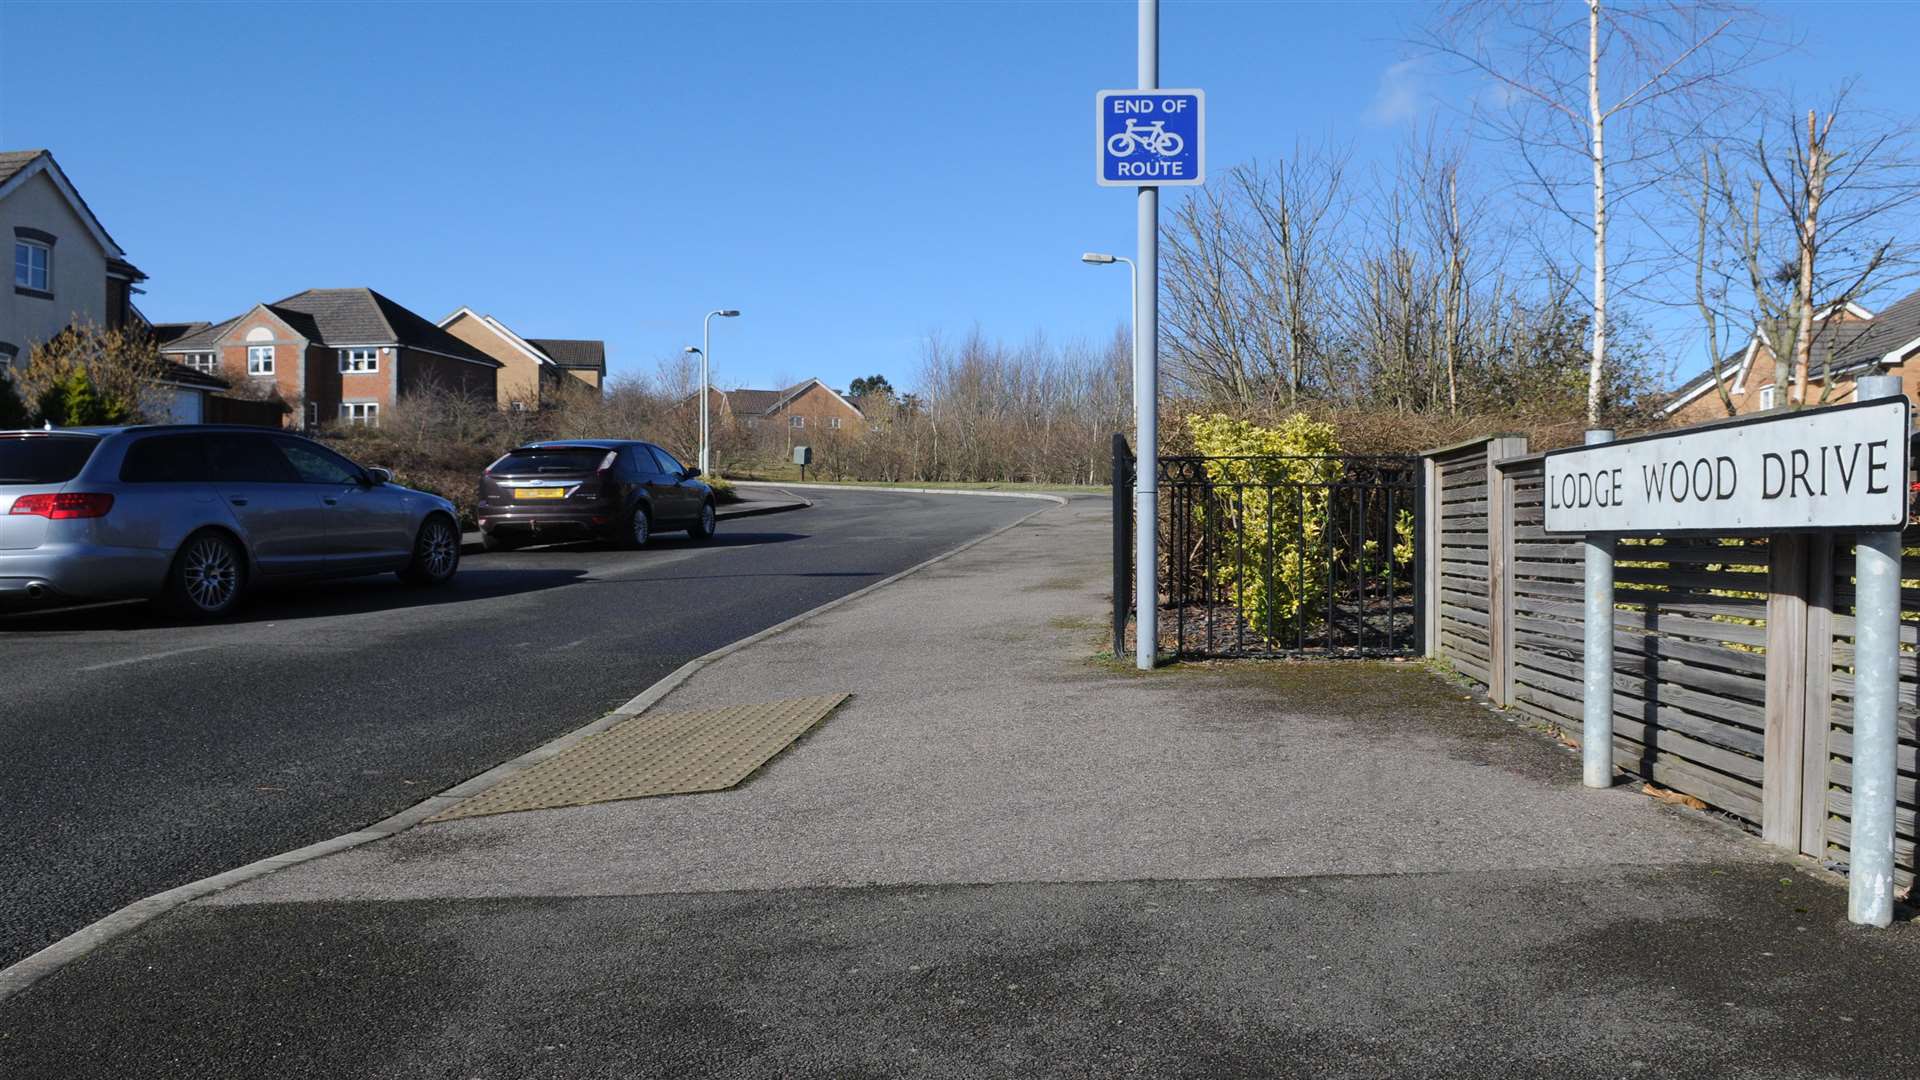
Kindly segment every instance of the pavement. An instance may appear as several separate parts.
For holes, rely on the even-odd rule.
[[[228,621],[207,625],[164,621],[140,605],[114,605],[0,618],[0,913],[0,966],[9,965],[135,900],[368,825],[599,717],[691,659],[877,581],[1033,511],[1030,501],[816,492],[811,509],[725,522],[709,545],[665,533],[640,552],[589,544],[556,545],[468,558],[450,586],[418,590],[385,575],[262,594]]]
[[[444,822],[290,868],[194,903],[90,954],[0,1007],[0,1076],[757,1077],[761,1076],[1910,1077],[1920,1073],[1920,923],[1867,932],[1847,925],[1843,887],[1716,818],[1618,789],[1583,789],[1577,755],[1410,664],[1191,664],[1144,675],[1104,660],[1108,526],[1099,500],[1078,500],[705,666],[657,704],[667,710],[848,690],[854,697],[738,789]]]

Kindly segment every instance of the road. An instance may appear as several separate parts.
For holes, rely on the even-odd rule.
[[[367,825],[605,713],[690,659],[887,576],[1034,511],[1031,500],[831,491],[810,509],[725,523],[710,546],[667,535],[639,553],[572,545],[469,558],[452,587],[416,592],[387,575],[260,596],[232,621],[209,626],[162,623],[138,605],[0,618],[0,790],[0,866],[0,965],[4,967],[140,897]]]

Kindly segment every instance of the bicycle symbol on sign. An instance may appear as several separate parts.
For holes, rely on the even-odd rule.
[[[1141,149],[1146,149],[1162,157],[1172,157],[1180,154],[1184,147],[1184,140],[1178,133],[1165,131],[1165,121],[1157,121],[1144,125],[1129,117],[1124,131],[1111,135],[1106,144],[1108,154],[1115,158],[1132,156]]]

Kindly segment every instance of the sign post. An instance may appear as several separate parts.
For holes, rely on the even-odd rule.
[[[1610,534],[1589,532],[1584,543],[1584,658],[1583,673],[1584,701],[1582,751],[1584,786],[1591,788],[1611,788],[1613,781],[1614,540]],[[1584,441],[1590,446],[1613,442],[1614,432],[1608,428],[1587,430]]]
[[[1158,0],[1138,0],[1138,89],[1100,91],[1096,99],[1097,182],[1103,186],[1136,187],[1137,235],[1134,350],[1137,458],[1135,473],[1136,667],[1149,671],[1157,662],[1157,520],[1157,406],[1158,186],[1200,185],[1204,180],[1204,94],[1198,90],[1158,90]]]
[[[1849,884],[1849,921],[1886,928],[1892,919],[1898,736],[1897,718],[1902,536],[1906,515],[1903,507],[1898,524],[1862,532],[1856,541],[1855,682]],[[1900,376],[1876,376],[1858,380],[1856,393],[1861,399],[1896,399],[1904,412],[1905,403]],[[1895,476],[1893,486],[1904,495],[1908,478],[1904,467]],[[1905,453],[1899,454],[1899,464],[1905,465]]]
[[[1760,416],[1681,432],[1612,441],[1608,432],[1588,432],[1587,445],[1545,455],[1545,527],[1548,532],[1587,534],[1584,772],[1588,786],[1607,786],[1611,775],[1613,593],[1611,543],[1618,536],[1705,535],[1767,535],[1835,530],[1856,532],[1855,670],[1849,916],[1856,923],[1886,927],[1892,918],[1902,531],[1908,520],[1910,417],[1899,376],[1860,378],[1853,404]]]

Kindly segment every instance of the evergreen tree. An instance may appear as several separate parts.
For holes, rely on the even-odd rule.
[[[10,376],[0,373],[0,429],[23,428],[29,423],[29,413]]]

